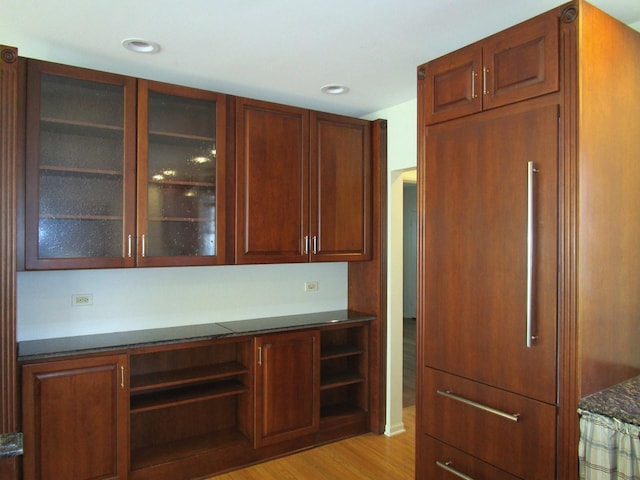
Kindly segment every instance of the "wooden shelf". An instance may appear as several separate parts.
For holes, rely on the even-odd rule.
[[[322,350],[321,356],[321,360],[326,360],[345,357],[358,355],[364,353],[364,349],[351,345],[338,345],[336,346],[327,347]]]
[[[353,404],[343,403],[338,404],[322,406],[320,415],[322,419],[328,418],[347,417],[365,414],[366,412]]]
[[[339,387],[352,384],[361,383],[367,379],[356,373],[352,372],[343,372],[345,373],[334,374],[321,379],[321,384],[320,389],[322,390]]]
[[[157,131],[149,131],[149,141],[152,143],[186,144],[191,145],[194,143],[216,143],[216,137],[183,134],[171,132]]]
[[[251,449],[250,441],[241,433],[234,429],[228,429],[215,432],[208,435],[201,436],[177,440],[165,444],[146,447],[131,451],[131,469],[136,470],[151,466],[169,462],[196,455],[213,450],[222,450],[240,445],[245,445]]]
[[[109,137],[121,137],[124,131],[123,126],[85,122],[47,117],[41,118],[41,125],[44,130],[54,132],[68,134],[77,134],[90,136]]]
[[[235,380],[225,380],[218,382],[191,386],[178,389],[173,389],[154,391],[148,390],[146,394],[131,395],[130,405],[131,414],[191,403],[200,402],[210,399],[242,394],[249,391],[249,387]]]
[[[151,179],[147,181],[150,185],[167,186],[177,186],[194,187],[198,187],[215,188],[215,182],[203,182],[191,181],[169,180],[155,180]]]
[[[210,380],[226,378],[247,373],[249,371],[247,367],[237,362],[227,362],[221,364],[168,371],[132,376],[130,382],[130,392],[139,392],[148,390],[195,383]]]
[[[65,214],[42,214],[38,217],[41,219],[58,220],[82,220],[105,221],[121,221],[123,217],[119,216],[99,215],[85,215],[77,214],[79,215]]]
[[[39,170],[49,173],[67,175],[71,174],[80,175],[110,176],[119,177],[123,176],[123,171],[95,169],[71,167],[57,166],[53,166],[41,165]]]

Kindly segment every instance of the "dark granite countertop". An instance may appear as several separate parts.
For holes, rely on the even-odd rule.
[[[606,389],[587,396],[582,399],[579,404],[579,410],[582,411],[601,415],[619,420],[626,423],[640,426],[640,375]]]
[[[22,433],[9,433],[7,434],[0,434],[0,458],[10,457],[14,456],[18,456],[23,454],[23,437]]]
[[[293,330],[341,323],[374,320],[374,316],[346,310],[333,311],[235,321],[131,331],[26,341],[18,342],[18,360],[22,362],[50,357],[87,353],[103,352],[161,344],[203,340],[240,335],[255,335],[279,331]]]

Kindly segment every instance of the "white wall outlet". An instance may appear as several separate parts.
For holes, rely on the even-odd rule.
[[[93,304],[93,295],[91,294],[73,294],[72,297],[72,305],[75,306],[88,306]]]
[[[319,288],[318,282],[316,281],[306,281],[304,285],[304,290],[307,292],[313,292],[318,290]]]

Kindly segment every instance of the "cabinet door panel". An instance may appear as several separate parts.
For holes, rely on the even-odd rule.
[[[430,127],[427,132],[425,161],[420,167],[424,208],[422,249],[423,273],[420,290],[424,326],[422,340],[424,364],[551,403],[555,402],[556,378],[557,232],[557,196],[558,116],[557,105],[540,103],[535,106],[513,106],[469,118]],[[527,222],[528,208],[527,163],[533,161],[538,169],[532,188],[534,210],[532,220],[534,234],[532,276],[532,328],[536,339],[530,349],[526,346],[527,316]]]
[[[148,81],[140,79],[138,110],[138,232],[137,266],[187,265],[209,265],[225,263],[225,107],[224,96],[211,92]]]
[[[136,87],[135,80],[127,77],[44,62],[30,60],[28,64],[26,175],[26,251],[25,264],[28,269],[124,267],[134,265],[128,250],[128,238],[134,235],[135,147],[135,125],[130,122],[134,119]]]
[[[478,46],[470,46],[427,63],[424,67],[425,96],[426,103],[423,107],[426,124],[435,123],[482,111],[482,75],[482,49]]]
[[[307,110],[246,99],[237,99],[236,189],[236,264],[266,263],[305,262],[309,259],[305,251],[305,237],[308,231],[308,156],[309,136],[308,129],[309,119]]]
[[[370,122],[362,120],[320,113],[312,112],[312,123],[311,184],[311,235],[313,242],[312,261],[343,261],[366,260],[370,258],[371,228],[371,181]]]
[[[483,45],[483,53],[486,83],[483,98],[483,107],[487,109],[556,91],[559,87],[559,50],[558,39],[559,33],[558,18],[553,15],[544,15],[490,37]]]
[[[306,331],[286,334],[278,334],[257,338],[258,358],[258,366],[256,372],[256,431],[255,440],[258,447],[316,432],[319,427],[319,331]]]
[[[445,443],[523,479],[531,480],[550,479],[555,477],[556,413],[555,406],[540,402],[428,368],[423,368],[423,408],[421,415],[424,423],[422,432],[439,439]],[[517,421],[496,414],[442,394],[453,394],[459,398],[512,415],[517,415]]]
[[[125,479],[128,466],[127,418],[128,390],[124,387],[123,369],[126,365],[126,356],[109,356],[23,366],[22,370],[24,448],[24,480],[43,480],[62,478],[70,480],[111,479]]]

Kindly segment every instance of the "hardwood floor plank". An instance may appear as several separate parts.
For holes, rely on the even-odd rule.
[[[343,480],[410,480],[414,478],[415,440],[415,405],[402,410],[406,432],[390,437],[372,434],[362,435],[312,449],[285,457],[210,478],[209,480]]]

